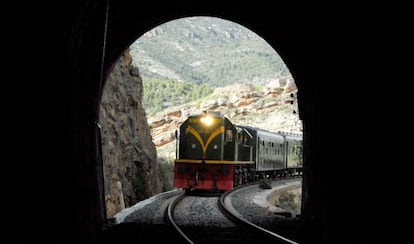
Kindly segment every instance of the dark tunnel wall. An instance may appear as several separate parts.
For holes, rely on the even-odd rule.
[[[407,218],[408,208],[408,132],[412,130],[406,119],[409,108],[406,76],[408,72],[408,11],[403,8],[350,8],[289,4],[263,4],[240,3],[223,6],[211,2],[205,3],[182,1],[178,4],[149,2],[144,5],[138,1],[110,1],[106,37],[104,42],[106,2],[89,0],[59,4],[32,4],[23,6],[23,25],[15,28],[22,31],[20,47],[30,47],[21,55],[32,61],[26,71],[30,78],[23,80],[26,111],[25,116],[30,115],[30,124],[35,128],[29,135],[37,141],[28,148],[31,160],[24,160],[23,184],[30,183],[30,191],[18,191],[17,203],[29,208],[16,222],[22,238],[64,243],[92,243],[105,221],[99,145],[99,131],[96,124],[103,81],[121,52],[142,34],[156,26],[173,19],[189,16],[216,16],[236,22],[254,31],[272,45],[284,60],[293,75],[299,91],[299,110],[304,126],[305,159],[303,215],[313,233],[309,233],[309,239],[316,238],[322,243],[338,243],[338,238],[355,242],[370,241],[388,241],[398,243],[408,236]],[[101,70],[104,45],[105,49],[103,70]],[[353,223],[344,230],[343,223]]]

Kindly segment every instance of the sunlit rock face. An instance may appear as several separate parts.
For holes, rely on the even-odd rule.
[[[147,121],[145,112],[142,106],[142,80],[139,74],[138,68],[131,65],[132,60],[128,50],[126,50],[114,66],[112,71],[108,77],[104,86],[100,108],[100,119],[102,142],[103,169],[105,185],[105,199],[106,203],[107,217],[111,217],[125,207],[131,206],[137,202],[162,191],[162,183],[158,173],[157,156],[155,146],[153,143]]]

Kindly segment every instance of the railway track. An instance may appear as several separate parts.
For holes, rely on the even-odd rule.
[[[295,242],[252,223],[238,215],[232,209],[227,206],[225,199],[231,191],[223,193],[219,196],[189,196],[184,193],[174,198],[170,203],[166,212],[166,219],[176,231],[179,235],[183,243],[253,243],[259,241],[268,241],[272,243],[295,244]],[[191,224],[192,218],[197,218],[197,224]]]
[[[126,217],[124,221],[112,226],[105,231],[97,243],[102,244],[107,244],[123,242],[124,243],[134,242],[138,240],[149,240],[158,243],[225,243],[229,244],[234,243],[256,243],[259,241],[266,243],[285,243],[294,244],[295,242],[285,237],[272,232],[251,222],[241,214],[240,209],[236,211],[235,199],[241,202],[243,198],[234,197],[243,194],[237,191],[253,185],[246,185],[236,188],[232,191],[224,192],[219,192],[201,195],[194,192],[189,192],[181,191],[163,196],[159,202],[154,201],[153,204],[149,204]]]

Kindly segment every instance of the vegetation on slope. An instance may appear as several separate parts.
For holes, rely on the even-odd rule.
[[[211,94],[214,90],[211,86],[207,85],[201,85],[190,82],[185,82],[173,80],[159,79],[151,79],[143,82],[144,92],[143,97],[144,95],[143,104],[148,115],[151,116],[161,111],[166,108],[176,106],[205,97]]]

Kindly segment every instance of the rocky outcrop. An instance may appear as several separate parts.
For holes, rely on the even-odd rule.
[[[190,115],[199,113],[204,110],[211,111],[217,111],[231,120],[235,124],[252,126],[272,131],[281,131],[298,133],[302,133],[302,124],[298,117],[297,98],[296,94],[297,88],[291,75],[270,81],[266,86],[256,86],[244,84],[233,84],[223,87],[217,87],[211,96],[212,98],[201,102],[198,107],[196,103],[190,103],[179,106],[158,114],[148,119],[151,128],[151,132],[160,157],[170,158],[174,157],[174,131],[178,129],[181,123]]]
[[[162,183],[159,174],[157,162],[157,154],[152,139],[148,125],[145,112],[142,106],[142,81],[137,68],[131,65],[132,60],[128,50],[126,50],[115,65],[105,84],[102,97],[100,111],[100,120],[102,139],[102,147],[104,168],[105,196],[107,212],[107,216],[111,217],[118,212],[124,207],[128,207],[146,198],[162,191]]]

